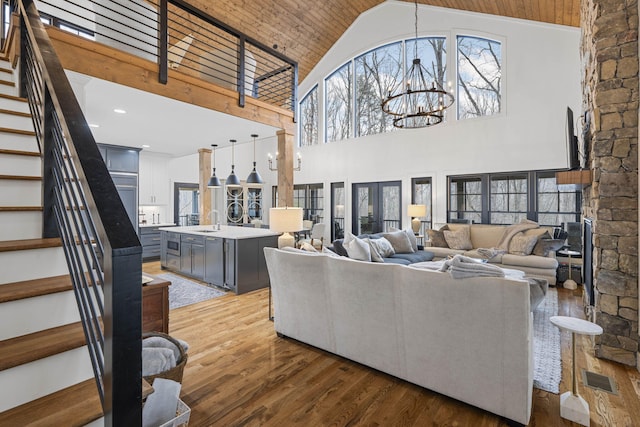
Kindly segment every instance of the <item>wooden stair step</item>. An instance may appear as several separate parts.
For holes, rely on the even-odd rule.
[[[0,285],[0,303],[8,302],[23,299],[67,291],[73,289],[71,279],[69,275],[56,276],[11,283]]]
[[[5,180],[16,180],[37,181],[41,181],[43,177],[37,176],[30,176],[10,175],[0,175],[0,179]]]
[[[42,206],[0,206],[0,212],[32,212],[36,211],[40,212],[43,210]]]
[[[15,101],[23,102],[27,103],[28,101],[27,99],[22,97],[5,94],[0,94],[0,98],[2,98]]]
[[[9,426],[25,426],[38,427],[61,426],[83,426],[103,416],[102,409],[95,379],[90,379],[57,392],[0,413],[0,418],[3,424]]]
[[[13,74],[13,70],[12,70],[8,68],[0,67],[0,72],[4,73]]]
[[[83,328],[81,322],[78,322],[70,324],[56,327],[9,339],[0,342],[0,371],[18,366],[81,347],[86,344]]]
[[[38,238],[34,239],[11,240],[7,241],[0,241],[0,252],[36,249],[59,247],[62,246],[62,242],[60,238]]]
[[[4,114],[18,116],[27,118],[31,118],[31,113],[22,112],[11,110],[4,109],[0,109],[0,114]]]
[[[20,135],[34,136],[36,135],[34,131],[30,131],[17,129],[8,128],[0,127],[0,132],[7,133],[19,134]]]
[[[15,82],[3,80],[0,80],[0,85],[8,86],[13,87],[15,87]]]
[[[18,150],[4,149],[0,149],[0,154],[9,155],[29,156],[36,157],[41,157],[41,154],[38,152],[26,151]],[[1,109],[0,112],[2,111]]]

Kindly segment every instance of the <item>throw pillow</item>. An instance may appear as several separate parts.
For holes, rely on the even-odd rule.
[[[533,255],[544,256],[549,256],[550,252],[559,250],[565,245],[565,240],[560,239],[556,239],[546,238],[539,238],[532,252]]]
[[[391,232],[383,233],[383,237],[387,239],[391,244],[396,254],[397,253],[414,253],[413,247],[407,235],[404,231],[397,231]]]
[[[393,256],[395,253],[394,249],[391,243],[385,237],[381,237],[376,239],[371,239],[371,244],[375,246],[379,254],[384,258]]]
[[[401,231],[402,231],[406,234],[410,241],[412,246],[413,252],[419,251],[418,250],[417,243],[417,239],[412,229],[404,230],[400,230],[394,227],[390,227],[390,232]]]
[[[432,247],[440,247],[447,248],[449,247],[444,236],[444,231],[449,229],[446,224],[438,230],[427,230],[429,240]]]
[[[321,252],[326,255],[328,256],[340,258],[342,256],[337,253],[333,251],[325,246],[323,246]]]
[[[332,242],[332,245],[334,249],[334,250],[337,254],[341,256],[348,257],[348,253],[344,247],[344,240],[342,239],[337,239]]]
[[[517,255],[530,255],[532,252],[538,240],[538,236],[534,234],[532,235],[528,235],[523,232],[519,232],[512,237],[509,246],[509,253]]]
[[[470,226],[464,226],[456,231],[448,230],[443,231],[444,237],[449,248],[460,250],[469,250],[473,248],[470,237]]]
[[[368,244],[363,240],[358,238],[351,233],[346,231],[343,243],[343,245],[347,252],[349,258],[365,261],[371,261],[371,257],[370,248]]]
[[[376,245],[372,242],[376,241],[368,238],[362,240],[366,241],[369,246],[370,251],[371,261],[376,262],[384,262],[383,258],[377,249]]]

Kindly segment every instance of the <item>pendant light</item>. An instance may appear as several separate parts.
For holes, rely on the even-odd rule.
[[[252,134],[251,136],[253,139],[253,169],[251,173],[249,175],[246,181],[247,183],[252,184],[263,184],[263,181],[256,169],[256,138],[259,136],[256,134]]]
[[[221,187],[221,183],[215,172],[216,171],[215,162],[215,150],[217,146],[217,144],[211,144],[213,153],[213,161],[212,176],[211,176],[209,181],[208,182],[207,187],[212,188],[217,188]]]
[[[234,148],[236,140],[235,139],[231,139],[230,141],[232,146],[232,167],[230,175],[227,177],[226,182],[226,186],[232,187],[236,187],[241,186],[241,183],[234,170],[235,166]]]

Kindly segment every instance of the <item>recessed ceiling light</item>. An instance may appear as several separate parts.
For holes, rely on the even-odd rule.
[[[101,127],[97,124],[91,124],[90,122],[89,127],[94,128],[98,128]]]
[[[145,144],[144,145],[143,143],[142,148],[149,148],[152,146]]]
[[[116,108],[117,109],[112,110],[116,113],[121,114],[126,114],[126,111],[125,110]]]

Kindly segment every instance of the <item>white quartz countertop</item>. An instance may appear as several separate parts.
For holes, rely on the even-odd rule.
[[[221,225],[221,229],[218,231],[216,226],[208,225],[201,225],[199,226],[190,226],[174,227],[160,228],[161,231],[167,231],[204,236],[220,237],[230,239],[247,239],[268,236],[277,236],[282,234],[266,229],[250,227],[230,226]]]
[[[175,225],[176,224],[170,223],[160,223],[152,224],[154,223],[149,223],[141,224],[140,222],[139,226],[140,228],[155,227],[171,227]]]

